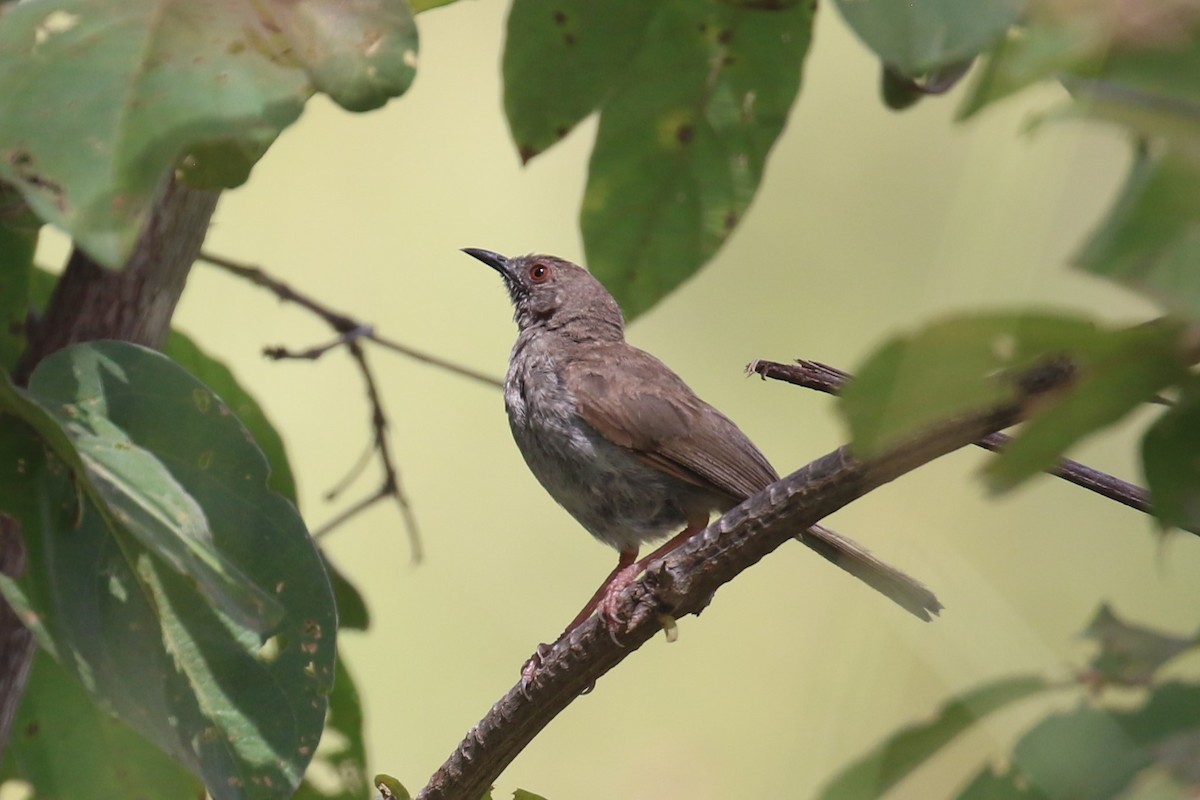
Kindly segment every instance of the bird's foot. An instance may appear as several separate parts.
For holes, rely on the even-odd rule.
[[[616,637],[617,632],[629,621],[620,615],[620,595],[636,578],[642,570],[642,562],[635,562],[613,575],[605,587],[603,595],[599,598],[596,604],[596,611],[614,642],[620,644]]]
[[[522,666],[520,686],[523,694],[528,698],[529,689],[533,686],[537,673],[541,668],[544,661],[552,649],[553,645],[540,643],[533,654]]]

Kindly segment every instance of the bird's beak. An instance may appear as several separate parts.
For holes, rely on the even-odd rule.
[[[477,259],[490,266],[507,279],[509,277],[508,260],[506,257],[492,251],[476,248],[461,248],[463,252]]]

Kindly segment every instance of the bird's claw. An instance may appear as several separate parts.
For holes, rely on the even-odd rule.
[[[552,644],[540,643],[532,654],[522,666],[520,686],[523,693],[528,700],[530,688],[534,685],[537,674],[546,658],[552,650]]]

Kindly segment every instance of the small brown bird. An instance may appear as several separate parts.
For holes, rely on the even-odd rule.
[[[723,513],[779,479],[766,458],[731,420],[701,399],[659,359],[625,342],[623,316],[615,300],[597,279],[582,267],[553,256],[533,254],[510,259],[488,250],[467,248],[463,251],[499,271],[511,297],[519,330],[505,381],[505,404],[513,436],[531,471],[551,496],[596,538],[619,550],[618,565],[562,634],[566,635],[598,609],[612,625],[616,596],[647,566],[707,526],[712,512]],[[918,582],[883,562],[852,541],[823,527],[815,526],[796,535],[801,542],[881,592],[924,621],[943,607],[933,594]],[[643,561],[636,561],[641,544],[680,531]]]

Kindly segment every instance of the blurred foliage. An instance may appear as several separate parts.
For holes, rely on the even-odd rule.
[[[1200,12],[1200,4],[1170,0],[1130,3],[1119,0],[1029,0],[1020,16],[1004,22],[1004,3],[988,5],[971,39],[977,49],[956,50],[939,41],[928,17],[940,2],[904,4],[911,16],[889,32],[876,17],[877,29],[858,20],[874,3],[847,3],[840,6],[855,29],[890,68],[922,73],[951,67],[977,52],[984,58],[960,113],[964,119],[1036,82],[1057,79],[1068,91],[1068,101],[1043,119],[1085,119],[1119,125],[1129,132],[1138,154],[1122,194],[1075,258],[1077,266],[1142,292],[1163,307],[1164,319],[1121,330],[1083,332],[1084,319],[1060,319],[1058,335],[1042,336],[1048,317],[1039,311],[957,315],[887,341],[866,359],[840,405],[858,451],[867,454],[901,441],[938,417],[979,410],[986,401],[1009,399],[1021,371],[1040,361],[1057,360],[1075,364],[1078,377],[1066,391],[1031,410],[1017,440],[985,472],[991,489],[1008,490],[1051,465],[1075,443],[1120,420],[1149,400],[1169,397],[1168,408],[1148,427],[1141,449],[1143,467],[1160,524],[1194,530],[1200,522],[1200,469],[1194,455],[1200,432],[1195,366],[1200,360],[1200,236]],[[943,8],[943,21],[953,31],[966,23]],[[996,25],[989,34],[983,27],[990,18]]]
[[[942,751],[983,716],[1050,689],[1075,690],[1079,703],[1073,710],[1052,712],[1026,732],[1002,761],[1004,767],[986,766],[954,796],[961,800],[996,798],[1080,799],[1193,797],[1200,788],[1200,682],[1157,681],[1158,673],[1166,663],[1200,644],[1196,636],[1180,637],[1122,621],[1107,605],[1102,605],[1082,635],[1099,645],[1092,662],[1071,681],[1050,681],[1033,675],[1001,679],[968,691],[953,699],[929,720],[892,734],[867,755],[841,770],[818,796],[823,800],[877,797]],[[1101,703],[1102,691],[1112,686],[1141,688],[1137,702]]]

